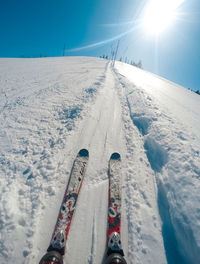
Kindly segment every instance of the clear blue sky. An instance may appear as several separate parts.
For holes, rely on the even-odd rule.
[[[40,55],[47,56],[62,56],[65,43],[66,47],[65,56],[75,56],[79,55],[90,56],[110,55],[112,48],[116,47],[118,36],[120,41],[118,57],[128,58],[137,62],[141,59],[143,64],[143,68],[149,71],[160,75],[193,90],[200,90],[200,0],[185,0],[179,8],[182,18],[176,21],[159,36],[156,41],[154,36],[150,36],[145,33],[144,29],[139,26],[139,22],[143,8],[149,0],[36,0],[0,0],[0,57],[39,57]]]

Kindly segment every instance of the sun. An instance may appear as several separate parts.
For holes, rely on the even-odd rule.
[[[143,24],[147,32],[154,35],[158,35],[163,32],[166,28],[170,26],[176,17],[177,13],[176,14],[176,10],[184,0],[150,0],[147,5],[145,9],[144,14]]]

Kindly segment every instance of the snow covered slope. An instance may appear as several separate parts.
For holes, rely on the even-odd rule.
[[[128,264],[165,263],[199,263],[200,249],[200,196],[199,192],[200,182],[200,97],[196,94],[147,72],[119,62],[115,64],[114,70],[109,61],[95,58],[77,57],[26,59],[0,59],[0,216],[0,263],[37,263],[45,252],[50,240],[74,158],[81,148],[87,148],[90,153],[89,164],[77,205],[68,240],[65,259],[69,264],[86,263],[101,264],[105,253],[108,188],[108,178],[107,171],[109,157],[113,151],[121,152],[122,161],[122,243]]]

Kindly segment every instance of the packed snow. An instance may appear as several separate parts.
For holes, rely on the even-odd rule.
[[[122,215],[121,238],[127,264],[176,264],[199,264],[200,247],[200,96],[180,86],[140,69],[117,61],[114,67],[110,61],[102,59],[82,57],[64,57],[62,58],[16,59],[0,59],[0,216],[0,263],[33,264],[37,263],[45,253],[50,241],[74,159],[80,149],[85,148],[89,151],[89,163],[68,237],[64,259],[66,263],[75,264],[79,263],[102,264],[105,259],[108,199],[108,162],[112,152],[120,152],[122,160]]]

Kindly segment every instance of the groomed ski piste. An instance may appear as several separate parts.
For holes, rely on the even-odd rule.
[[[90,154],[88,166],[76,206],[66,246],[65,263],[76,264],[103,264],[106,251],[107,218],[108,204],[108,164],[111,153],[118,152],[121,156],[121,190],[122,194],[121,221],[121,239],[127,264],[175,264],[197,264],[200,260],[200,113],[200,96],[178,85],[145,71],[123,63],[116,62],[114,68],[108,60],[84,57],[65,57],[61,58],[17,59],[0,59],[0,237],[0,264],[33,264],[38,263],[49,245],[75,156],[81,148],[88,149]]]

